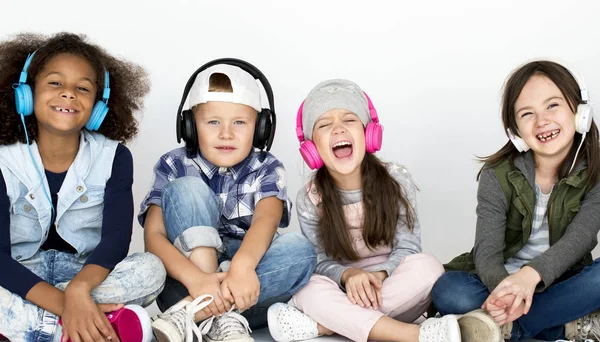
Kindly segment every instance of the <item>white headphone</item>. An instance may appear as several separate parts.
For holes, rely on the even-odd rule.
[[[562,66],[573,76],[579,87],[582,100],[586,102],[577,106],[577,111],[575,115],[575,127],[577,132],[583,135],[580,146],[577,151],[577,154],[585,138],[586,133],[590,130],[593,117],[593,109],[589,101],[589,95],[582,77],[573,72],[560,63],[555,63]],[[509,128],[507,128],[507,135],[519,152],[527,152],[530,148],[522,138],[513,134]]]

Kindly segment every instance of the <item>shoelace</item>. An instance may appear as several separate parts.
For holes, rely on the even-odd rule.
[[[585,316],[583,321],[582,324],[581,332],[581,336],[587,338],[590,333],[594,336],[592,336],[597,342],[599,339],[599,337],[596,332],[600,331],[600,327],[595,323],[599,320],[595,319],[596,315],[592,314],[592,315]],[[588,342],[589,341],[593,342],[595,340],[589,339],[584,341],[584,342]]]
[[[228,326],[237,325],[237,323],[241,323],[245,329],[245,330],[226,331],[225,337],[227,337],[234,333],[241,333],[252,332],[249,326],[249,324],[245,317],[234,311],[236,305],[233,305],[231,309],[226,313],[218,317],[213,316],[200,324],[201,335],[206,335],[210,330],[212,326],[214,321],[217,319],[223,320],[222,324],[226,327]],[[228,319],[234,320],[238,322],[236,322],[228,322]]]
[[[198,297],[193,301],[189,303],[181,302],[175,305],[157,317],[165,317],[170,315],[174,318],[173,320],[179,330],[184,332],[185,336],[185,341],[193,341],[193,334],[195,334],[199,341],[202,341],[202,334],[195,322],[194,318],[195,314],[209,305],[213,300],[213,295],[203,295]]]

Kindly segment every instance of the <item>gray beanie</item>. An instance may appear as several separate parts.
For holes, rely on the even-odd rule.
[[[321,82],[311,90],[304,102],[302,113],[302,122],[303,132],[306,140],[311,140],[314,124],[319,117],[326,112],[332,109],[346,109],[356,114],[365,127],[370,120],[369,110],[367,98],[359,86],[353,82],[342,79],[333,79]]]

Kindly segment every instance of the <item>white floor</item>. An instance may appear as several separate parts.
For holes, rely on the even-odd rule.
[[[269,333],[268,329],[262,329],[253,331],[252,336],[256,342],[274,342]],[[306,340],[308,341],[331,342],[344,342],[351,341],[341,336],[336,335],[334,336],[321,337],[313,340]],[[159,311],[155,304],[150,305],[147,309],[151,316],[157,314]],[[524,340],[520,342],[543,342],[540,340],[529,339],[531,340]]]
[[[256,342],[270,342],[275,341],[271,337],[267,329],[260,329],[262,330],[253,331],[252,336]],[[312,340],[308,341],[331,342],[345,342],[350,340],[340,336],[329,336],[327,337],[322,337]],[[537,342],[541,340],[531,340],[524,340],[521,342]]]

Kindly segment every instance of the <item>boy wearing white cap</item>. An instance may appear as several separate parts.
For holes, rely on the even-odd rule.
[[[269,151],[275,131],[275,116],[272,90],[264,75],[249,63],[235,59],[220,59],[208,63],[198,69],[187,82],[177,116],[177,137],[187,144],[163,155],[155,166],[153,184],[141,206],[139,221],[145,229],[145,242],[147,250],[157,255],[165,264],[169,277],[157,302],[164,313],[155,318],[152,326],[158,341],[192,341],[193,333],[207,341],[253,341],[249,334],[250,328],[246,318],[232,310],[232,306],[242,311],[272,298],[292,295],[308,282],[316,263],[315,253],[309,241],[300,234],[292,233],[275,236],[278,227],[288,227],[291,213],[291,202],[287,195],[284,166]],[[189,110],[181,110],[189,96]],[[194,323],[204,320],[199,329]],[[262,321],[267,322],[264,311]]]

